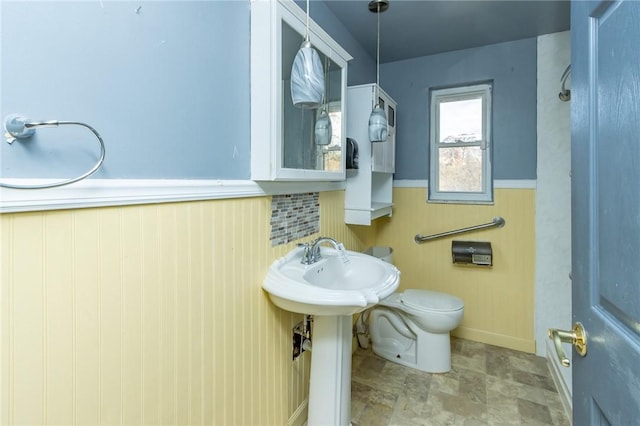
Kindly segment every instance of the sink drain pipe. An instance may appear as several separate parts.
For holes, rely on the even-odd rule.
[[[370,312],[369,308],[359,314],[356,320],[356,324],[354,326],[354,334],[357,339],[359,347],[363,349],[369,349],[369,344],[368,319]]]

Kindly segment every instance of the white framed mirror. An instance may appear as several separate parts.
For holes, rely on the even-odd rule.
[[[251,174],[252,180],[279,181],[336,181],[345,179],[346,111],[346,97],[347,63],[352,57],[314,22],[310,19],[310,41],[322,59],[325,75],[325,104],[331,120],[332,134],[329,145],[316,145],[314,138],[314,127],[322,109],[302,109],[294,106],[291,99],[290,78],[292,63],[306,33],[306,13],[290,0],[253,0],[251,4]]]

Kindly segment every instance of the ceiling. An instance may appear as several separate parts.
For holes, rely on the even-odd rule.
[[[553,0],[509,0],[505,1],[465,0],[389,0],[389,9],[380,15],[380,62],[385,63],[438,53],[522,39],[550,33],[568,30],[570,26],[570,2]],[[325,0],[326,5],[349,30],[361,45],[375,58],[376,50],[376,14],[368,10],[368,0]]]

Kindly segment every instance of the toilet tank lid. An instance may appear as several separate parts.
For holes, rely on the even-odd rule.
[[[412,308],[433,311],[454,311],[462,309],[465,306],[463,300],[455,296],[443,293],[433,291],[425,290],[410,289],[403,292],[401,296],[402,303]]]

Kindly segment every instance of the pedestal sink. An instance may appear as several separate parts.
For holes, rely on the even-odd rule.
[[[313,315],[312,344],[308,421],[308,426],[333,425],[346,426],[350,424],[352,324],[352,315],[367,309],[395,291],[399,284],[400,272],[392,265],[374,257],[346,250],[347,263],[336,249],[323,247],[320,252],[322,258],[310,265],[301,264],[304,248],[298,248],[272,263],[263,282],[263,287],[269,294],[271,301],[282,309],[296,313]]]

